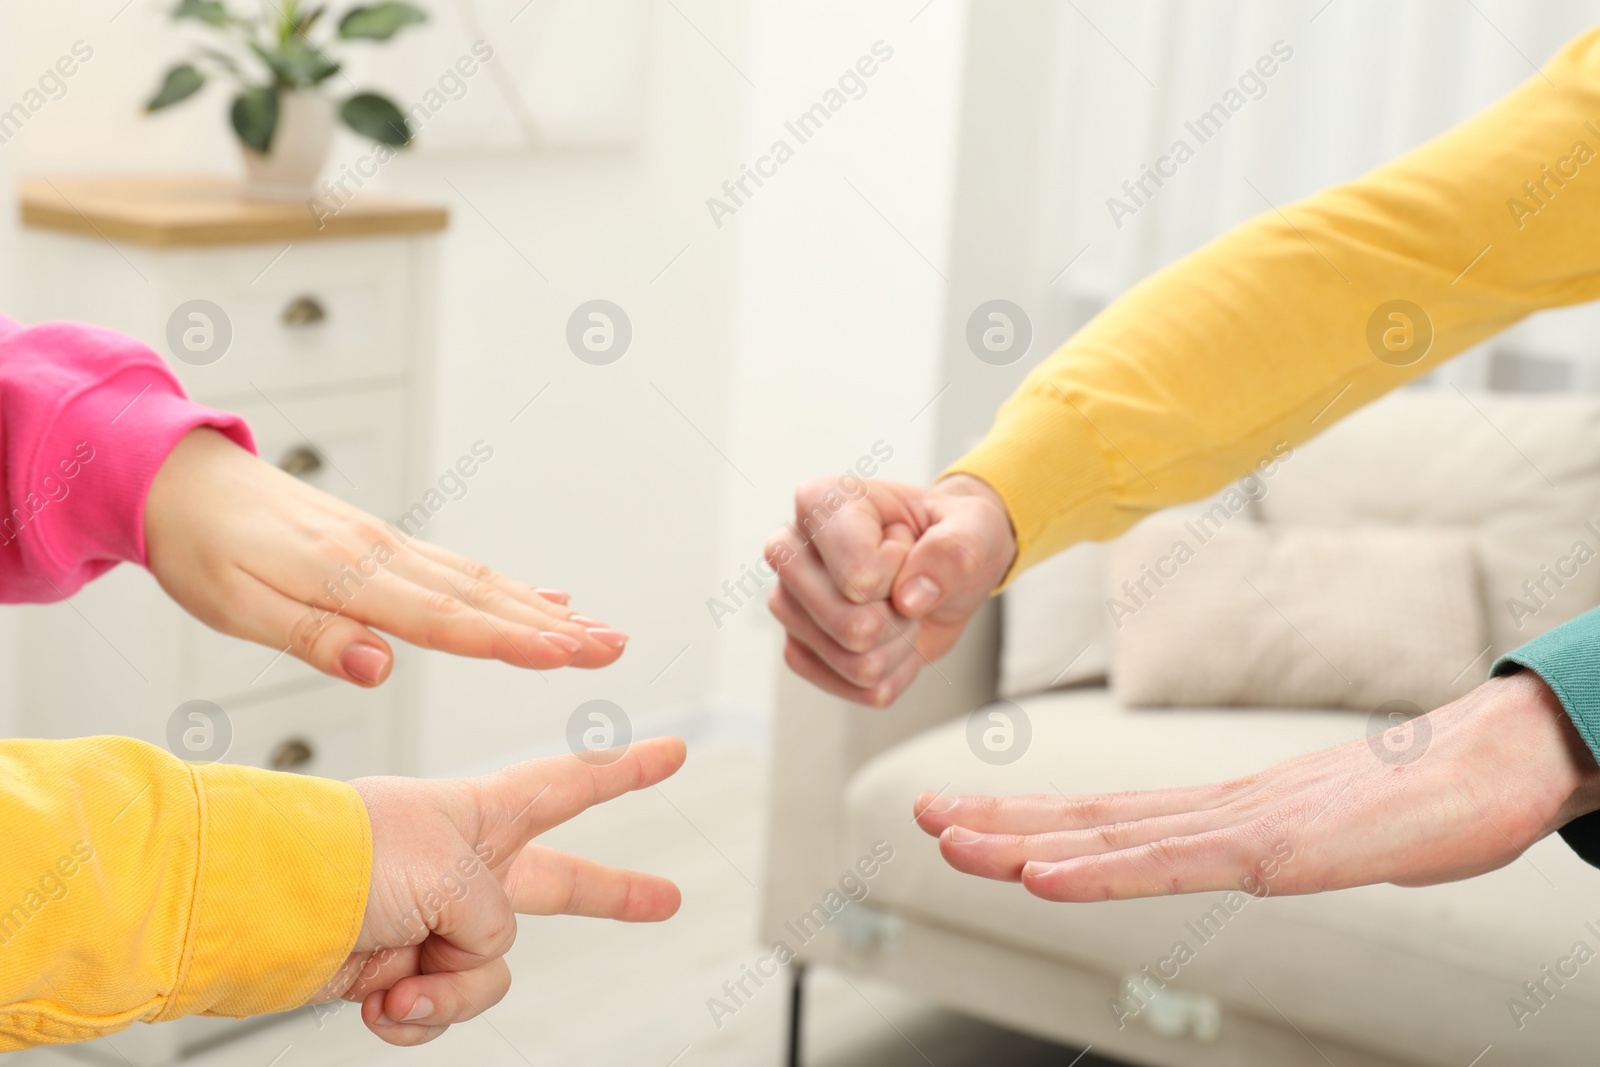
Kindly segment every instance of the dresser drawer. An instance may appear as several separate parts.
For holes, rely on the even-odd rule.
[[[242,416],[251,428],[261,458],[310,484],[377,516],[392,520],[409,503],[402,499],[406,456],[406,394],[400,388],[379,388],[292,399],[262,399],[230,405],[228,409]]]
[[[278,246],[260,245],[185,251],[173,255],[161,278],[164,335],[157,345],[193,397],[202,400],[230,399],[262,391],[269,394],[407,375],[414,363],[411,325],[420,304],[415,288],[415,251],[412,240],[375,238]],[[208,309],[188,306],[196,300],[209,302],[221,311],[222,319]],[[215,354],[223,329],[232,335],[220,357]]]
[[[311,774],[341,780],[384,772],[388,764],[389,718],[396,713],[391,689],[365,690],[332,680],[322,687],[257,703],[217,702],[227,714],[233,737],[223,762],[269,769]]]
[[[396,387],[292,400],[283,399],[235,405],[233,409],[250,423],[262,459],[291,471],[303,480],[376,516],[392,521],[408,506],[401,496],[408,447],[403,430],[406,417],[405,394]],[[184,678],[194,691],[216,694],[239,694],[261,687],[322,676],[290,655],[275,660],[278,651],[225,636],[186,616],[183,626]]]

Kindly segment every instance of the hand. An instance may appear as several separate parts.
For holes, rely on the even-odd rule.
[[[420,646],[537,669],[605,666],[620,656],[627,636],[567,608],[567,593],[536,588],[416,539],[248,454],[215,430],[199,429],[186,435],[159,468],[147,496],[145,520],[147,564],[163,589],[188,612],[216,630],[291,653],[327,674],[366,686],[381,684],[393,665],[392,649],[369,625]]]
[[[950,650],[969,620],[1006,573],[1016,554],[1015,539],[1003,501],[984,481],[959,474],[927,488],[873,479],[852,499],[831,478],[808,482],[796,492],[796,522],[768,540],[765,556],[780,576],[767,601],[772,612],[788,631],[784,659],[794,671],[830,693],[873,707],[887,707],[911,684],[921,667]]]
[[[1600,769],[1548,687],[1535,674],[1525,672],[1490,681],[1461,699],[1382,734],[1302,757],[1235,781],[1193,788],[1066,798],[1059,796],[920,798],[917,819],[924,830],[939,837],[942,856],[962,872],[1021,883],[1029,892],[1049,900],[1080,902],[1242,888],[1255,895],[1311,893],[1383,882],[1414,886],[1464,879],[1505,866],[1538,840],[1580,815],[1600,808]]]
[[[476,779],[438,780],[374,777],[351,782],[366,804],[372,830],[373,862],[366,912],[353,952],[313,1002],[342,999],[360,1003],[363,1023],[392,1045],[416,1045],[440,1036],[452,1023],[473,1018],[501,1000],[510,987],[510,971],[503,958],[518,932],[515,915],[578,915],[636,922],[664,921],[677,911],[681,894],[671,882],[655,876],[615,869],[528,842],[597,803],[655,785],[673,774],[685,760],[684,742],[669,738],[636,743],[624,749],[526,762]]]

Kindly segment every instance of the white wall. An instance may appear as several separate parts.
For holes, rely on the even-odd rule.
[[[1041,304],[1110,300],[1144,276],[1269,207],[1285,204],[1361,174],[1476,113],[1525,80],[1566,41],[1596,24],[1600,5],[1588,0],[1531,4],[1510,0],[1418,0],[1400,5],[1386,0],[1304,0],[1295,4],[1259,0],[1203,5],[1160,0],[1139,4],[1086,0],[1058,16],[1052,35],[1056,62],[1042,138],[1051,147],[1046,195],[1032,208],[1041,237],[1034,249],[1040,271],[1050,273],[1088,249],[1065,277],[1040,294]],[[1266,87],[1134,215],[1113,224],[1106,201],[1184,135],[1183,123],[1216,102],[1248,66],[1280,40],[1294,51]],[[1587,361],[1592,387],[1600,387],[1600,355],[1591,342],[1600,327],[1600,306],[1537,315],[1501,338],[1500,347]],[[1466,386],[1486,381],[1493,344],[1457,360],[1442,373]]]
[[[718,547],[716,581],[702,594],[723,596],[720,583],[757,564],[766,536],[793,518],[793,489],[806,478],[842,472],[882,442],[894,452],[879,475],[912,482],[933,475],[936,407],[913,419],[941,389],[942,324],[950,274],[950,242],[966,4],[947,0],[931,3],[794,3],[760,0],[753,7],[750,61],[755,90],[746,122],[745,161],[753,164],[785,130],[784,124],[807,109],[878,41],[893,53],[866,82],[865,94],[848,102],[723,228],[740,243],[729,409],[732,454],[749,480],[727,471],[723,476],[728,515]],[[719,658],[717,701],[754,717],[765,714],[780,661],[781,633],[758,596],[712,630],[702,606],[696,632],[707,633]]]

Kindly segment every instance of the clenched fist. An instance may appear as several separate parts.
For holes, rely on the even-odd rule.
[[[921,668],[950,650],[973,614],[1003,578],[1017,553],[1009,516],[998,494],[979,478],[957,474],[928,487],[876,480],[854,483],[854,493],[829,478],[808,482],[796,492],[796,521],[769,539],[765,555],[780,579],[769,595],[769,607],[788,632],[784,656],[791,669],[830,693],[873,707],[887,707],[908,687]]]

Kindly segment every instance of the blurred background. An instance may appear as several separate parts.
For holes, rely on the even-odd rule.
[[[409,1061],[670,1064],[783,1062],[788,992],[776,982],[720,1026],[706,1003],[755,951],[766,831],[763,809],[780,675],[781,634],[750,579],[766,536],[790,518],[795,485],[877,455],[881,477],[924,483],[969,445],[1027,370],[1130,284],[1245,219],[1362,173],[1490,104],[1600,16],[1596,2],[1308,0],[1304,3],[912,0],[800,4],[750,0],[443,0],[419,3],[429,18],[382,45],[352,43],[342,78],[401,103],[435,100],[411,147],[371,169],[372,142],[341,129],[323,178],[364,174],[339,194],[352,205],[402,200],[446,207],[449,220],[415,262],[426,315],[405,288],[377,298],[374,314],[412,350],[391,435],[409,453],[397,513],[478,441],[495,456],[427,526],[427,539],[573,597],[574,606],[633,635],[624,658],[605,672],[529,673],[491,662],[416,656],[389,685],[404,688],[403,770],[437,777],[566,750],[573,711],[590,700],[611,701],[635,736],[679,732],[694,748],[681,779],[562,831],[571,848],[680,877],[687,894],[679,929],[605,931],[562,920],[524,928],[512,1001]],[[203,173],[243,176],[222,84],[152,116],[143,109],[167,68],[211,35],[167,0],[0,2],[0,188],[16,199],[26,181]],[[33,630],[24,611],[4,614],[0,677],[17,680],[0,720],[9,733],[44,733],[110,691],[152,703],[151,740],[177,701],[226,695],[161,679],[160,649],[140,645],[141,620],[89,599]],[[814,1063],[1072,1062],[1079,1050],[946,1016],[907,990],[818,975]],[[165,282],[171,250],[81,232],[72,238],[100,267],[75,271],[65,239],[31,241],[16,209],[0,210],[0,310],[26,320],[55,305],[46,287],[71,283],[73,308],[106,307],[102,321],[131,330],[130,291],[166,310],[192,295]],[[1465,390],[1590,393],[1600,385],[1594,308],[1539,315],[1438,373]],[[210,1030],[187,1051],[206,1063],[392,1062],[403,1056],[365,1036],[347,1012],[219,1040]],[[1293,53],[1238,113],[1138,212],[1118,218],[1106,205],[1277,41]],[[1001,366],[974,357],[966,332],[975,308],[1001,298],[1022,309],[1032,343]],[[619,308],[632,337],[613,362],[585,361],[567,339],[575,311],[597,299]],[[319,254],[317,238],[261,241],[228,251],[268,285]],[[79,668],[58,672],[40,642],[78,642]],[[479,41],[493,50],[470,77],[450,74]],[[90,1050],[107,1063],[142,1057],[131,1034],[126,1048]],[[35,89],[65,55],[78,56],[76,73]],[[800,138],[794,124],[821,101],[829,112]],[[240,331],[229,359],[248,367],[252,338]],[[274,671],[271,650],[249,649],[251,670]],[[301,700],[291,678],[274,699]]]

